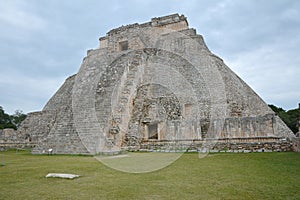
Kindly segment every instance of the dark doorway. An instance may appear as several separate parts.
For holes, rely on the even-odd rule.
[[[158,139],[158,124],[149,124],[148,127],[148,139]]]
[[[128,50],[128,41],[122,41],[124,42],[120,42],[119,45],[119,50],[122,51]]]

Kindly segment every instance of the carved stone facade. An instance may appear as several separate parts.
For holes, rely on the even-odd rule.
[[[176,14],[163,17],[154,18],[149,22],[142,24],[135,24],[119,27],[108,32],[105,36],[100,38],[100,49],[89,50],[77,74],[69,77],[41,112],[29,114],[19,131],[30,136],[32,140],[36,145],[32,153],[42,153],[51,148],[54,153],[83,154],[113,153],[125,150],[168,151],[184,150],[198,151],[208,149],[213,151],[226,149],[231,151],[240,150],[259,151],[263,149],[271,151],[289,151],[292,147],[291,139],[294,135],[281,120],[254,91],[233,72],[228,68],[220,58],[210,52],[201,35],[197,34],[195,29],[189,28],[186,16]]]

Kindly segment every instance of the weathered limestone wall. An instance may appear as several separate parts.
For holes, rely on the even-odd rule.
[[[292,141],[288,141],[284,139],[280,138],[260,137],[261,138],[254,137],[256,138],[247,138],[249,139],[242,138],[230,139],[208,140],[178,141],[147,141],[143,142],[141,146],[137,149],[133,147],[129,147],[129,151],[138,151],[171,152],[238,152],[242,153],[257,152],[280,152],[293,151],[293,145]]]
[[[1,138],[0,141],[2,144],[6,143],[6,146],[14,147],[29,146],[35,146],[40,140],[46,136],[49,131],[49,130],[53,124],[53,120],[55,119],[56,113],[54,112],[50,112],[43,111],[39,112],[35,112],[29,113],[28,114],[26,118],[22,123],[18,130],[16,131],[12,129],[8,129],[0,130],[3,133]]]
[[[74,76],[69,77],[61,87],[56,93],[49,101],[41,112],[37,112],[29,113],[27,117],[23,122],[18,130],[22,135],[30,139],[30,143],[34,144],[35,148],[33,149],[33,153],[47,153],[49,149],[53,149],[53,153],[85,154],[88,153],[84,146],[83,146],[79,137],[73,125],[72,102],[72,98],[71,98],[73,87],[74,82],[76,75],[72,75]]]
[[[16,131],[13,129],[8,128],[6,129],[0,130],[0,143],[9,142],[15,142],[13,141],[19,140],[19,138]]]
[[[24,134],[22,135],[27,135],[33,143],[37,143],[47,136],[50,130],[54,124],[56,119],[56,112],[44,111],[39,111],[41,112],[36,112],[28,113],[28,114],[26,118],[22,123],[19,129],[17,130],[22,133]]]
[[[292,142],[293,140],[293,151],[298,152],[300,152],[300,137],[296,137],[294,138],[293,138]]]
[[[178,14],[173,14],[175,15],[171,15],[164,17],[152,18],[151,21],[143,24],[139,24],[137,23],[125,26],[120,27],[112,30],[108,32],[106,36],[99,39],[100,43],[100,48],[108,48],[109,52],[113,52],[122,51],[122,48],[120,48],[120,43],[127,41],[128,45],[128,49],[141,49],[147,47],[149,47],[154,44],[152,39],[161,34],[175,31],[179,31],[188,30],[188,24],[187,19],[183,15],[179,16]],[[144,37],[143,38],[144,33],[149,37]],[[151,32],[150,37],[149,32]]]
[[[24,135],[22,132],[14,130],[15,129],[2,129],[4,130],[0,130],[0,146],[1,150],[3,147],[4,149],[9,148],[19,148],[34,147],[35,145],[36,144],[32,142],[30,136],[28,135]]]
[[[33,151],[33,153],[41,153],[46,152],[50,149],[53,149],[53,153],[60,154],[62,153],[67,154],[88,154],[88,152],[82,143],[74,126],[72,107],[72,95],[73,87],[76,75],[73,75],[66,79],[65,83],[61,87],[49,101],[44,108],[42,112],[51,113],[56,113],[51,115],[52,117],[50,122],[48,122],[47,127],[49,127],[44,133],[44,134],[40,139],[37,146]],[[41,134],[41,130],[37,133]]]

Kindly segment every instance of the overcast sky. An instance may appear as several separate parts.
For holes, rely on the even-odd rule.
[[[247,83],[269,104],[274,104],[285,109],[297,108],[300,100],[300,0],[294,0],[204,0],[113,0],[107,1],[91,0],[0,0],[0,104],[10,115],[18,108],[25,112],[40,111],[68,76],[77,73],[87,50],[98,48],[98,38],[105,35],[111,29],[136,22],[141,23],[149,21],[153,17],[157,17],[175,13],[184,14],[188,19],[190,27],[197,29],[198,34],[202,34],[210,50],[224,60],[227,65]]]

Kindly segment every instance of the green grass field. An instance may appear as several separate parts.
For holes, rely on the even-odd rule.
[[[32,155],[27,151],[12,151],[1,152],[0,181],[0,199],[300,199],[300,153],[289,152],[285,153],[225,153],[211,154],[199,160],[197,153],[189,153],[185,154],[172,164],[160,170],[148,173],[142,173],[138,174],[121,172],[110,168],[104,165],[95,158],[90,156],[44,155]],[[78,174],[82,177],[72,180],[53,178],[44,178],[49,172]]]

